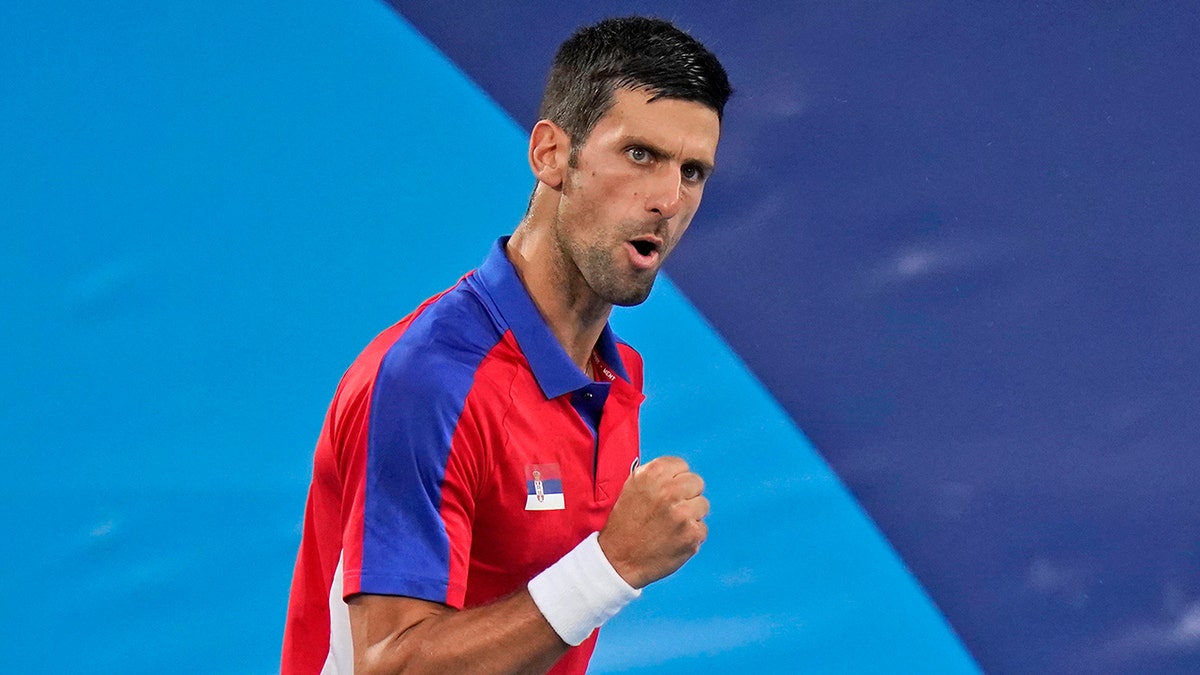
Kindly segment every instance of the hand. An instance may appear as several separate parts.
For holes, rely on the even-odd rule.
[[[627,480],[598,539],[601,549],[616,571],[634,588],[641,588],[675,572],[696,553],[707,535],[707,527],[703,520],[710,510],[709,501],[703,495],[704,481],[699,475],[690,471],[685,461],[677,457],[660,457],[636,469]]]

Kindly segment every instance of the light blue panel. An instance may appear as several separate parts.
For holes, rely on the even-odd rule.
[[[0,10],[0,300],[6,310],[0,364],[0,509],[6,534],[1,672],[271,672],[276,668],[283,615],[315,436],[339,374],[371,336],[480,261],[492,239],[516,224],[530,187],[522,132],[421,38],[380,3],[280,2],[241,3],[6,3]],[[647,453],[682,453],[710,480],[712,538],[698,558],[612,622],[597,656],[595,671],[697,672],[753,666],[761,672],[915,670],[971,671],[971,665],[925,598],[807,443],[678,293],[664,281],[645,308],[620,315],[619,330],[648,356],[651,398],[645,410]]]
[[[6,591],[0,604],[0,672],[267,673],[277,669],[285,606],[316,435],[337,379],[371,336],[481,261],[493,239],[520,219],[531,183],[514,126],[381,2],[255,2],[250,3],[0,3],[0,305],[5,309],[0,344],[0,497]]]

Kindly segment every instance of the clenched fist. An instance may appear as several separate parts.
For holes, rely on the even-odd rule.
[[[703,495],[704,481],[699,475],[690,471],[685,461],[677,457],[660,457],[636,469],[627,480],[599,537],[599,546],[620,576],[634,588],[641,588],[673,573],[695,554],[707,535],[707,526],[702,520],[709,513],[710,504]]]

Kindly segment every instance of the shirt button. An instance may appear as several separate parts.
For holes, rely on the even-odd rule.
[[[594,396],[593,395],[590,391],[585,391],[583,394],[584,398],[590,399]]]

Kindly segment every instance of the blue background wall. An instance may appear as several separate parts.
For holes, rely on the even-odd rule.
[[[609,624],[594,663],[594,672],[1101,672],[1200,671],[1200,429],[1192,412],[1200,393],[1197,295],[1200,57],[1197,10],[1164,3],[1102,9],[1064,3],[999,7],[989,3],[737,5],[662,2],[652,8],[703,38],[726,62],[738,92],[728,111],[717,172],[700,216],[648,304],[614,318],[619,332],[647,354],[646,455],[683,454],[710,482],[712,536],[701,555]],[[2,672],[270,672],[274,670],[315,433],[341,370],[372,335],[478,262],[493,238],[513,228],[530,188],[523,142],[553,48],[580,22],[648,8],[618,1],[588,6],[313,2],[196,5],[45,3],[0,6],[0,298],[6,317],[0,339],[0,509],[5,533]]]

